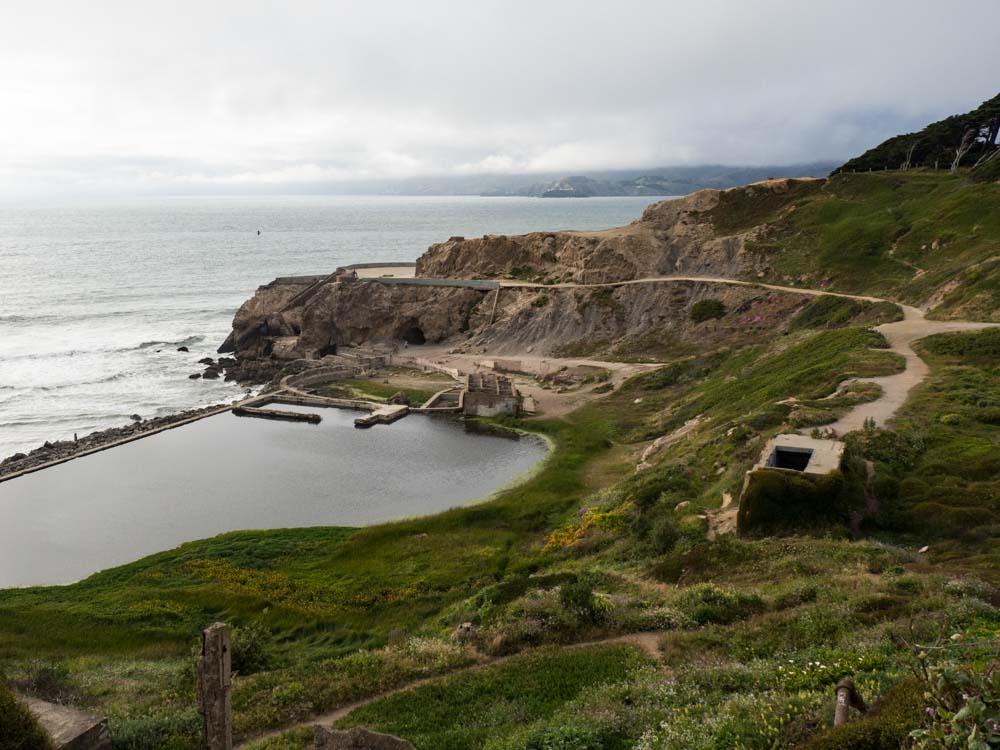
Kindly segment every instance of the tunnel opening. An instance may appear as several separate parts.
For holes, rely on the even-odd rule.
[[[317,350],[316,356],[319,358],[330,355],[337,355],[337,343],[330,343]]]
[[[407,344],[416,345],[422,345],[426,343],[426,338],[421,328],[415,325],[412,325],[403,331],[403,339]]]

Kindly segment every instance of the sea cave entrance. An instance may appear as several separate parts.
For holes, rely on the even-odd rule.
[[[424,333],[420,327],[416,325],[412,325],[405,329],[402,335],[403,340],[408,344],[415,345],[422,345],[426,343],[426,339]]]

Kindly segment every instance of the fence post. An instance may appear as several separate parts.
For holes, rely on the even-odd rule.
[[[198,681],[198,708],[203,717],[203,747],[207,750],[232,750],[231,697],[231,635],[229,626],[224,623],[215,623],[202,631],[202,651],[197,663]]]
[[[867,707],[864,701],[858,693],[854,684],[850,679],[845,678],[839,681],[836,686],[836,703],[834,719],[834,727],[838,727],[847,723],[849,716],[849,708],[853,707],[862,713],[867,712]]]

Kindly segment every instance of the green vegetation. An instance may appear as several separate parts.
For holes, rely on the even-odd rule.
[[[889,302],[869,303],[848,298],[831,295],[824,295],[811,302],[798,313],[789,324],[790,330],[843,327],[849,325],[863,325],[874,326],[903,319],[903,311],[899,306]]]
[[[1000,319],[1000,278],[997,274],[997,239],[1000,235],[1000,184],[994,181],[969,181],[965,176],[925,170],[904,172],[840,173],[825,181],[790,181],[787,191],[758,186],[721,193],[719,205],[709,213],[718,232],[736,233],[759,227],[745,242],[745,249],[766,266],[766,282],[893,298],[913,305],[923,302],[950,281],[958,278],[960,285],[942,290],[942,301],[931,316],[991,320]]]
[[[647,661],[633,649],[626,645],[568,650],[543,650],[513,658],[493,668],[463,673],[383,699],[355,711],[341,726],[360,725],[408,738],[420,750],[470,750],[501,747],[508,736],[519,733],[524,725],[543,721],[586,689],[620,681]],[[534,738],[519,747],[530,746]]]
[[[954,115],[929,125],[919,132],[894,136],[860,156],[850,160],[837,170],[845,172],[922,167],[948,169],[956,159],[956,151],[964,145],[969,146],[960,156],[959,166],[969,167],[996,151],[997,134],[1000,129],[1000,93],[970,112],[959,115]]]
[[[7,688],[0,684],[0,750],[47,750],[51,749],[51,744],[30,713],[14,696]]]
[[[741,498],[738,517],[738,530],[745,534],[772,534],[790,530],[798,532],[817,527],[825,532],[837,524],[845,528],[852,512],[859,510],[864,504],[863,479],[852,472],[838,472],[813,480],[779,471],[760,470],[751,475],[748,485]]]
[[[690,313],[690,317],[693,322],[698,323],[708,320],[722,318],[726,313],[726,309],[725,305],[721,300],[713,299],[706,299],[698,302],[693,306]]]

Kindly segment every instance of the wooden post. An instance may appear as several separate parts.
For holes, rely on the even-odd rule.
[[[857,691],[853,682],[846,678],[839,681],[836,686],[836,702],[834,720],[834,727],[838,727],[847,723],[849,716],[849,708],[853,707],[862,713],[867,712],[867,706]]]
[[[231,634],[229,626],[224,623],[215,623],[202,631],[202,651],[197,663],[198,681],[198,708],[203,717],[203,747],[207,750],[232,750],[231,695]]]

